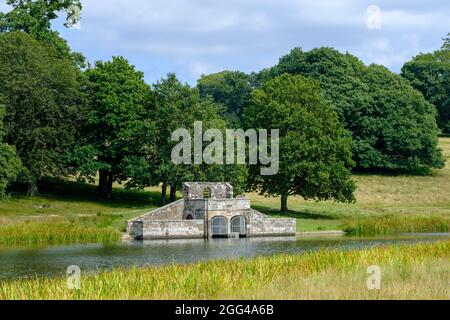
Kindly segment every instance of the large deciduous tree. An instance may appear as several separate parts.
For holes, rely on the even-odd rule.
[[[0,199],[5,195],[6,186],[7,187],[9,182],[16,178],[21,169],[21,164],[19,159],[17,158],[16,153],[14,148],[3,142],[4,135],[3,124],[3,118],[5,110],[3,105],[0,104]]]
[[[203,76],[198,82],[197,86],[200,92],[200,96],[203,98],[210,95],[219,106],[223,117],[227,120],[228,124],[237,127],[241,125],[245,106],[248,104],[252,90],[250,83],[250,76],[242,72],[236,71],[224,71],[219,73]]]
[[[280,168],[278,174],[271,176],[258,176],[259,168],[251,165],[252,179],[252,188],[268,196],[281,196],[281,212],[288,212],[288,196],[300,195],[305,199],[322,200],[332,199],[343,202],[349,202],[354,201],[355,184],[351,179],[351,168],[354,164],[351,155],[351,139],[339,121],[336,113],[331,105],[323,100],[319,84],[312,80],[299,75],[295,76],[284,74],[266,82],[258,89],[253,92],[251,101],[245,112],[245,122],[247,127],[262,129],[280,129]]]
[[[143,73],[138,71],[122,57],[114,57],[111,62],[97,62],[95,68],[86,71],[86,75],[89,81],[90,110],[87,116],[80,143],[73,154],[71,159],[74,165],[80,172],[82,177],[93,178],[99,172],[98,193],[111,199],[113,182],[124,182],[127,178],[123,173],[124,159],[138,152],[142,147],[142,141],[148,140],[146,135],[151,135],[154,130],[151,118],[151,92],[150,88],[143,79]]]
[[[155,134],[148,143],[142,144],[146,148],[133,156],[127,158],[126,174],[131,178],[129,185],[140,188],[153,185],[161,185],[162,189],[161,196],[161,204],[165,204],[167,200],[167,191],[170,187],[170,200],[174,201],[176,197],[176,191],[181,189],[182,182],[191,181],[227,181],[233,183],[239,192],[244,190],[247,170],[245,166],[213,164],[209,165],[204,163],[200,164],[175,164],[172,160],[172,151],[179,142],[172,140],[172,133],[178,129],[187,129],[193,140],[194,134],[193,129],[195,121],[202,121],[203,130],[217,129],[225,133],[226,123],[221,117],[217,105],[209,98],[201,99],[198,90],[180,82],[174,74],[169,74],[167,77],[157,82],[153,87],[155,109],[154,118],[156,129]],[[154,145],[154,148],[148,147]]]
[[[412,171],[427,171],[431,168],[439,168],[443,166],[442,154],[438,147],[436,116],[436,110],[432,105],[424,100],[422,95],[405,82],[401,77],[391,72],[387,68],[377,65],[372,65],[367,68],[364,81],[369,84],[371,98],[365,109],[367,120],[360,124],[358,139],[360,143],[354,146],[354,157],[361,166],[368,168],[374,165],[379,168],[396,169],[400,168]]]
[[[438,124],[441,130],[450,134],[450,91],[449,87],[450,83],[450,34],[444,39],[444,43],[441,49],[432,53],[420,54],[411,61],[407,62],[402,69],[402,76],[408,80],[414,88],[420,91],[429,102],[436,106],[438,113]]]
[[[79,53],[72,53],[66,41],[60,37],[58,32],[51,29],[51,23],[62,13],[66,15],[65,27],[70,27],[78,23],[80,19],[80,14],[82,7],[80,0],[6,0],[6,4],[11,5],[11,10],[5,13],[0,12],[0,33],[19,31],[25,32],[41,42],[44,42],[51,46],[55,49],[55,54],[59,57],[66,57],[70,56],[74,63],[84,67],[84,57]]]
[[[45,175],[67,175],[67,156],[74,144],[83,104],[83,96],[80,92],[82,83],[81,73],[68,57],[56,58],[55,49],[39,42],[23,32],[8,32],[0,36],[0,95],[3,95],[6,112],[4,121],[6,142],[15,147],[24,167],[20,178],[29,184],[29,196],[37,192],[37,181]]]
[[[437,137],[438,132],[436,121],[433,117],[435,113],[434,107],[425,101],[402,77],[391,72],[384,68],[373,66],[367,67],[357,58],[347,53],[342,54],[332,48],[320,48],[305,52],[296,47],[289,54],[281,58],[277,65],[254,76],[257,85],[282,73],[299,74],[318,80],[326,100],[333,105],[346,129],[352,133],[353,139],[353,154],[358,169],[369,170],[397,170],[413,172],[422,172],[443,167],[443,161],[441,153],[437,146],[438,142]]]

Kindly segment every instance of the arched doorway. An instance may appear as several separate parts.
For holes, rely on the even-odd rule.
[[[211,221],[211,233],[213,238],[228,238],[228,221],[225,217],[219,216],[218,217],[214,217]]]
[[[186,220],[194,220],[193,216],[190,214],[188,214],[186,218]]]
[[[234,236],[235,233],[236,235],[239,234],[239,237],[246,237],[247,233],[246,227],[246,218],[243,216],[235,216],[237,217],[233,217],[231,221],[231,232]]]

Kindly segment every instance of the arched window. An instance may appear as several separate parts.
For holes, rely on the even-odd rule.
[[[228,220],[224,217],[218,216],[220,217],[214,217],[211,221],[212,227],[211,225],[212,237],[215,238],[227,238],[228,236]]]
[[[239,234],[240,237],[245,237],[247,233],[246,228],[246,220],[244,216],[237,216],[231,219],[231,230],[232,234]]]
[[[193,216],[190,214],[188,214],[186,218],[186,220],[194,220]]]
[[[211,189],[208,187],[204,189],[203,196],[204,199],[210,199],[212,194]]]

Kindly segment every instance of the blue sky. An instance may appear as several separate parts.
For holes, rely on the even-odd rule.
[[[275,64],[281,56],[298,46],[306,50],[322,46],[328,46],[352,53],[365,62],[382,64],[398,73],[404,63],[420,52],[434,51],[441,46],[444,35],[450,31],[450,0],[419,1],[415,0],[384,0],[380,1],[348,0],[331,1],[313,0],[103,0],[82,0],[83,6],[80,29],[65,29],[59,20],[54,25],[68,41],[73,50],[83,52],[89,60],[108,60],[115,55],[123,55],[140,70],[144,72],[147,82],[152,83],[173,71],[184,81],[195,84],[200,75],[226,70],[256,71]],[[376,5],[381,11],[379,29],[367,28],[368,10],[369,5]],[[0,0],[0,8],[5,9],[4,0]]]

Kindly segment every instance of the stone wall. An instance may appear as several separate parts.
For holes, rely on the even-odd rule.
[[[163,221],[166,220],[182,220],[183,218],[184,204],[184,200],[177,201],[148,213],[137,219],[145,221],[149,220]]]
[[[143,221],[164,221],[183,220],[184,203],[183,199],[175,202],[155,210],[144,215],[138,218],[131,220],[127,222],[127,233],[134,238],[138,239],[142,239],[143,235]]]
[[[143,221],[141,220],[131,220],[133,221],[128,221],[127,226],[127,233],[131,238],[136,240],[143,239]]]
[[[229,198],[233,198],[233,188],[230,184],[226,183],[183,183],[183,197],[186,199],[204,199],[204,193],[205,189],[209,189],[211,193],[209,198],[223,198],[221,199]]]
[[[183,221],[143,221],[143,230],[142,239],[146,240],[155,239],[179,239],[200,238],[204,238],[204,221],[200,220],[192,220],[188,221],[187,220]]]
[[[247,225],[247,231],[249,237],[260,236],[272,236],[276,235],[278,236],[283,235],[287,236],[296,235],[296,226],[297,222],[296,219],[291,219],[287,218],[283,219],[273,219],[255,210],[250,210],[250,218]]]
[[[221,216],[227,218],[229,235],[231,235],[231,222],[234,217],[239,216],[245,217],[248,237],[269,236],[291,236],[296,234],[296,219],[273,219],[258,211],[251,209],[250,200],[245,198],[232,198],[233,188],[227,183],[185,183],[184,188],[185,198],[161,208],[155,210],[128,222],[127,231],[131,238],[138,239],[178,239],[201,238],[212,236],[212,220],[216,217]],[[211,193],[225,198],[218,199],[214,198],[206,199],[202,198],[205,187],[211,188]]]
[[[203,220],[157,221],[143,221],[135,220],[128,223],[128,234],[133,238],[137,240],[164,239],[180,239],[201,238],[205,238],[205,224]],[[247,237],[274,236],[292,236],[296,234],[296,219],[272,219],[268,218],[262,219],[260,218],[249,220],[247,215]],[[207,228],[210,228],[209,222]]]
[[[207,202],[208,207],[208,211],[242,211],[249,210],[250,208],[250,200],[248,199],[209,199]]]
[[[192,200],[186,200],[184,204],[184,208],[183,219],[188,219],[186,218],[190,215],[192,216],[194,220],[203,220],[205,219],[205,215],[207,203],[207,200],[199,199],[196,199]]]

